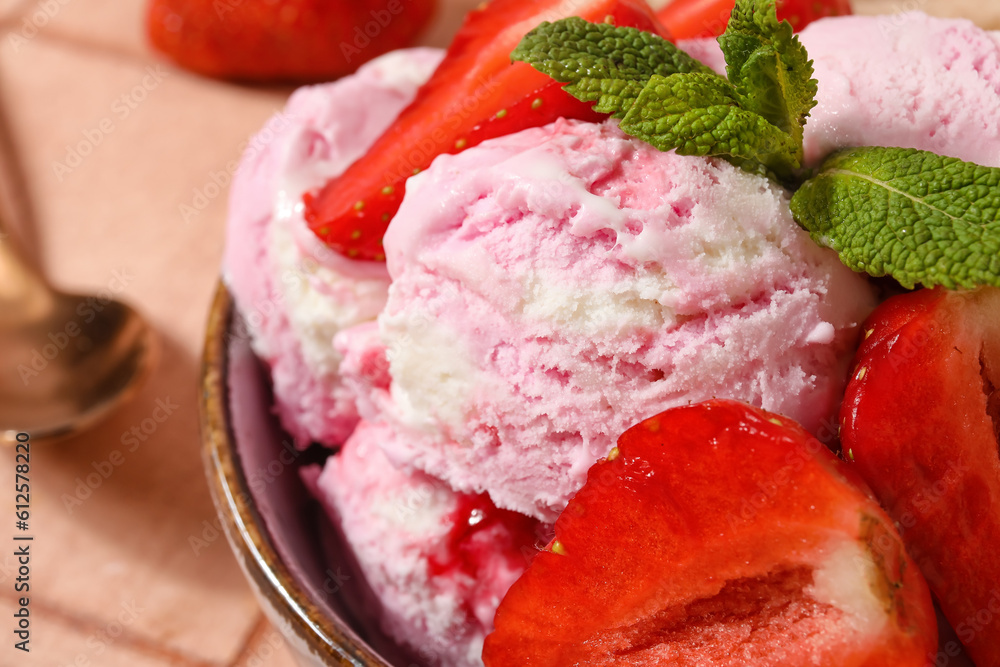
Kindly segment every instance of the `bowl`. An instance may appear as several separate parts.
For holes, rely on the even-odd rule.
[[[200,398],[203,457],[211,493],[224,532],[238,562],[271,623],[281,632],[302,667],[335,666],[372,667],[420,667],[421,661],[393,644],[379,629],[375,619],[367,617],[362,601],[370,595],[339,535],[310,493],[304,480],[329,452],[318,447],[300,452],[275,419],[267,370],[254,354],[241,319],[225,286],[220,283],[210,311],[201,372]]]
[[[269,374],[251,348],[247,330],[225,286],[220,284],[210,311],[202,365],[200,400],[204,462],[211,493],[225,535],[268,620],[281,632],[301,667],[340,666],[367,667],[428,667],[433,658],[405,651],[383,633],[365,601],[374,599],[341,535],[308,489],[308,480],[330,452],[317,446],[305,451],[297,450],[274,416]],[[959,646],[956,635],[939,611],[940,646]],[[963,650],[948,660],[955,667],[973,667]]]

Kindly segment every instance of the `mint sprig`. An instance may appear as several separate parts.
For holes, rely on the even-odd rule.
[[[797,162],[802,162],[801,146],[804,126],[811,110],[815,107],[818,84],[813,77],[814,71],[806,51],[788,22],[777,21],[774,0],[748,0],[743,2],[737,2],[726,31],[718,40],[726,59],[728,78],[739,94],[743,108],[758,114],[783,131],[789,134],[798,147]]]
[[[512,56],[566,84],[565,89],[580,100],[596,103],[595,110],[619,118],[621,130],[662,150],[676,150],[680,155],[719,156],[747,170],[772,177],[796,192],[791,201],[792,214],[818,244],[834,249],[848,267],[877,277],[888,275],[910,289],[918,285],[972,288],[981,285],[1000,286],[1000,170],[920,151],[897,148],[857,148],[831,156],[814,178],[805,182],[803,140],[805,122],[816,104],[817,84],[807,52],[787,22],[778,22],[774,0],[737,0],[727,30],[718,40],[727,62],[727,77],[720,76],[659,36],[609,24],[591,24],[577,17],[541,25],[526,36]]]
[[[890,275],[908,289],[917,285],[971,288],[981,285],[1000,286],[1000,169],[982,166],[914,149],[866,147],[843,151],[826,160],[817,176],[804,184],[790,201],[793,215],[818,244],[835,249],[848,267],[875,276]]]
[[[679,154],[723,157],[751,171],[774,174],[790,182],[803,163],[802,126],[815,103],[816,85],[810,60],[788,23],[778,21],[773,0],[737,0],[728,31],[720,40],[731,77],[727,80],[660,37],[634,29],[570,18],[541,25],[526,36],[511,56],[566,84],[565,90],[580,100],[597,103],[594,109],[621,119],[621,130],[665,150],[675,149]]]

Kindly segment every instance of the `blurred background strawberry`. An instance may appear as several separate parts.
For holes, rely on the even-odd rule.
[[[147,33],[153,45],[182,67],[213,77],[252,81],[291,81],[302,82],[328,80],[351,73],[364,63],[388,51],[411,45],[427,25],[435,10],[436,0],[151,0],[147,16]]]

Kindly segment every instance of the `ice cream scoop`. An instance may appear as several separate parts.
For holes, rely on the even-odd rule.
[[[719,396],[735,397],[792,417],[828,440],[857,327],[875,304],[869,285],[812,242],[792,219],[785,190],[725,162],[665,153],[624,135],[613,121],[597,124],[562,121],[488,142],[455,156],[442,156],[409,184],[405,199],[384,240],[392,284],[379,324],[389,363],[390,387],[373,393],[381,414],[369,418],[397,424],[405,436],[382,447],[395,463],[426,471],[464,492],[488,492],[498,506],[552,521],[581,485],[588,468],[612,449],[615,434],[660,409]]]

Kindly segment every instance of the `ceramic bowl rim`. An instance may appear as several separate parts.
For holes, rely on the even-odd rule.
[[[279,555],[259,511],[255,507],[249,485],[241,465],[230,420],[228,381],[228,334],[236,306],[224,282],[220,281],[210,308],[200,373],[199,402],[203,461],[213,501],[232,549],[251,584],[287,625],[283,632],[293,632],[309,651],[329,665],[357,667],[391,667],[366,645],[358,642],[345,622],[328,616],[294,577]]]

